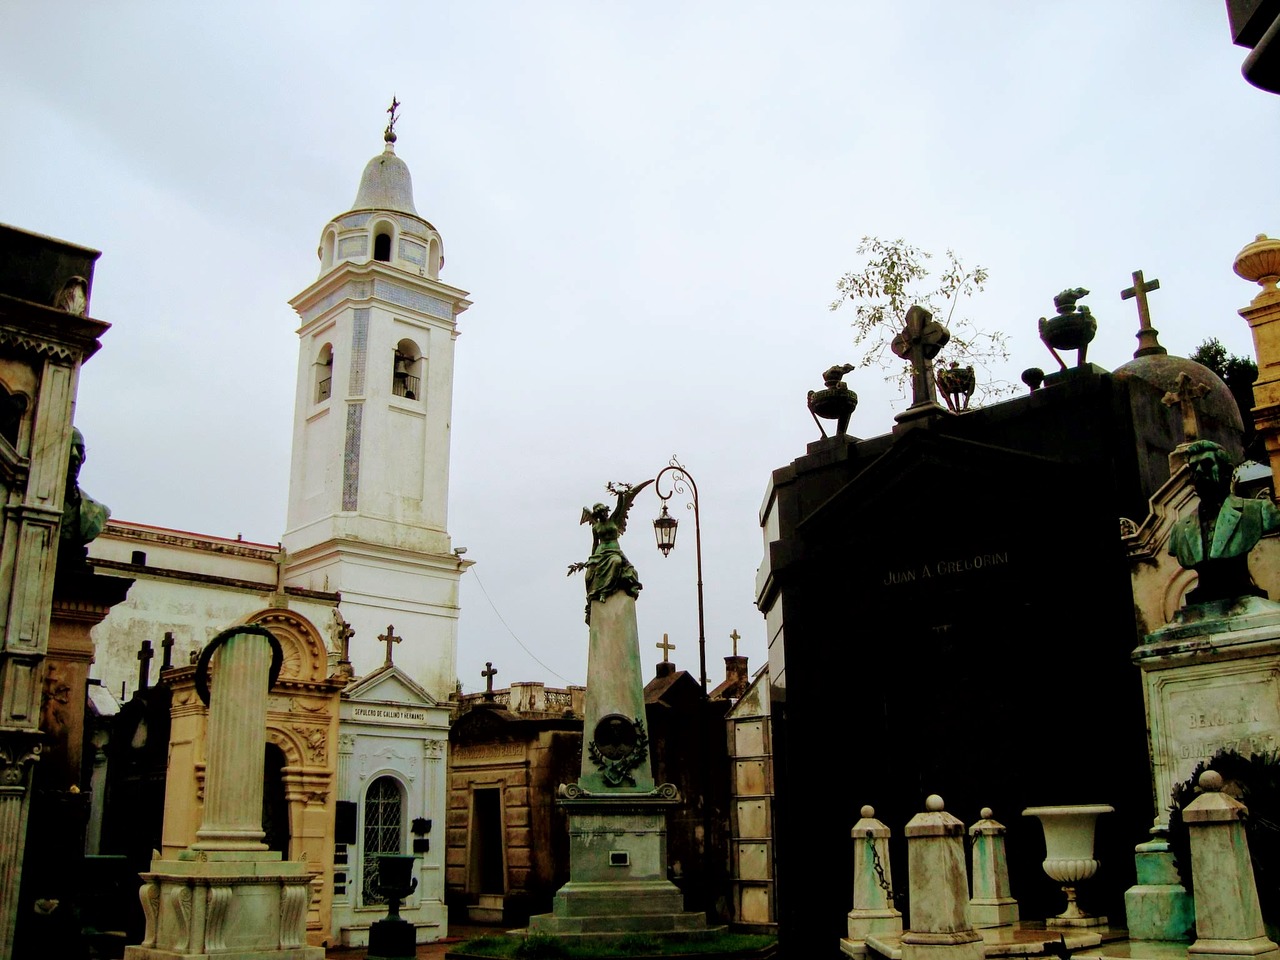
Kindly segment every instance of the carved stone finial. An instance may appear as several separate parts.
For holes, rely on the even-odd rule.
[[[1269,238],[1264,234],[1258,234],[1255,240],[1246,246],[1237,254],[1233,266],[1234,272],[1242,278],[1261,285],[1263,289],[1255,300],[1266,297],[1280,295],[1280,239]]]
[[[1212,770],[1205,770],[1201,774],[1198,780],[1198,784],[1201,790],[1205,792],[1220,792],[1224,785],[1224,780],[1222,776],[1219,772]]]
[[[1079,287],[1065,289],[1053,298],[1058,316],[1051,318],[1039,318],[1039,336],[1063,370],[1068,367],[1057,350],[1077,350],[1077,367],[1085,364],[1088,345],[1096,335],[1097,323],[1088,306],[1077,306],[1077,301],[1088,295],[1090,290]]]
[[[855,368],[852,364],[846,363],[832,366],[823,372],[824,389],[816,391],[812,390],[807,393],[807,406],[824,439],[828,437],[818,417],[837,420],[835,437],[845,436],[850,417],[857,407],[858,397],[843,381],[843,377]]]
[[[938,366],[935,372],[935,381],[938,389],[942,394],[948,408],[954,413],[966,412],[969,408],[970,400],[976,386],[976,377],[973,366],[960,367],[958,362],[952,361],[949,367]]]
[[[869,805],[863,805],[860,811],[860,815],[862,819],[873,819],[875,816],[875,810],[873,806]]]
[[[926,798],[925,807],[928,812],[940,812],[944,810],[944,802],[942,796],[935,794],[931,794]]]

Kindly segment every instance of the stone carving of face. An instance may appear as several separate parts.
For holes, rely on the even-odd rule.
[[[1201,500],[1216,502],[1222,501],[1228,492],[1230,481],[1229,468],[1224,459],[1220,449],[1216,445],[1193,451],[1188,461],[1192,476],[1192,482]]]

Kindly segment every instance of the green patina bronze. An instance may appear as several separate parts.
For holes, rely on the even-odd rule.
[[[653,480],[647,480],[637,486],[621,483],[609,483],[606,488],[618,498],[612,512],[605,503],[597,503],[593,507],[583,509],[580,524],[590,523],[593,537],[593,550],[587,561],[569,564],[568,575],[585,570],[587,599],[585,621],[590,624],[591,602],[596,601],[603,602],[619,591],[635,599],[642,587],[635,569],[621,550],[619,540],[625,531],[628,513],[634,499]]]
[[[78,484],[80,470],[87,458],[84,437],[78,428],[73,428],[65,491],[63,518],[60,531],[61,546],[77,549],[82,548],[100,535],[110,516],[110,508],[85,494]]]
[[[1232,465],[1226,450],[1213,441],[1199,440],[1186,446],[1187,465],[1200,502],[1194,511],[1174,524],[1169,543],[1169,551],[1184,568],[1195,570],[1199,576],[1198,586],[1186,597],[1189,605],[1250,595],[1266,596],[1253,582],[1247,567],[1248,554],[1264,535],[1280,529],[1280,511],[1270,499],[1245,499],[1229,493]]]

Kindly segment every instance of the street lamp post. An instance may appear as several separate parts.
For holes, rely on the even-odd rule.
[[[660,516],[653,521],[657,546],[664,556],[668,556],[674,547],[678,521],[669,514],[667,503],[672,496],[689,494],[691,499],[686,508],[692,509],[695,523],[695,533],[700,673],[700,680],[703,700],[707,699],[707,678],[705,648],[705,631],[702,562],[698,489],[695,480],[674,455],[670,461],[655,477],[654,489],[663,502]],[[664,494],[662,480],[667,476],[668,488]]]

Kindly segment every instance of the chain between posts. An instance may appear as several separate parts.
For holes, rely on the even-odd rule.
[[[866,837],[871,853],[873,864],[877,877],[877,882],[891,903],[896,903],[896,898],[886,878],[884,868],[875,843],[873,830],[866,830]]]

